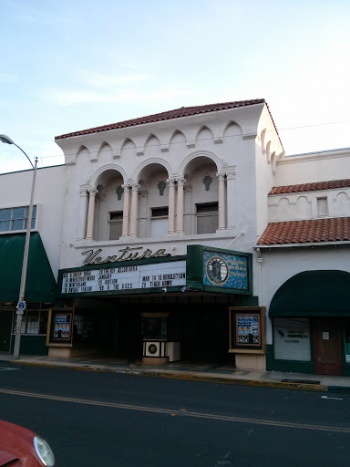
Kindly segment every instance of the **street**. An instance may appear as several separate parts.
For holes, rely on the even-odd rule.
[[[157,378],[148,376],[86,372],[65,369],[36,367],[0,362],[0,403],[2,419],[23,425],[35,431],[48,440],[55,454],[57,466],[71,467],[78,466],[142,467],[195,466],[202,467],[231,466],[348,466],[350,462],[350,395],[250,387]]]

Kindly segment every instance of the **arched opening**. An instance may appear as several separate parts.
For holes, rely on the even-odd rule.
[[[276,292],[271,302],[269,315],[273,322],[274,359],[279,362],[278,368],[290,371],[297,371],[321,374],[337,375],[348,374],[350,367],[350,299],[348,291],[350,287],[350,273],[338,270],[317,270],[302,272],[287,280]]]

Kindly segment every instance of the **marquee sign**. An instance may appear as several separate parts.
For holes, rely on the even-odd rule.
[[[252,294],[252,254],[197,245],[187,245],[187,256],[170,257],[170,253],[163,249],[159,249],[153,252],[149,249],[144,250],[143,247],[127,247],[120,249],[116,255],[104,256],[101,249],[93,250],[87,250],[82,253],[85,257],[83,267],[59,270],[59,287],[61,296],[94,295],[110,295],[128,293],[158,293],[171,291],[176,292],[196,292],[200,291],[231,294]]]
[[[98,269],[88,269],[62,272],[62,276],[61,295],[71,294],[111,292],[130,291],[174,287],[180,287],[186,285],[186,260],[160,263],[129,265],[124,265],[113,267]]]

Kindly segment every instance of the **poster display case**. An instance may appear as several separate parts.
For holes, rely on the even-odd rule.
[[[229,342],[230,344],[229,353],[265,353],[265,311],[264,307],[229,307]]]
[[[74,308],[51,308],[49,311],[48,327],[47,338],[47,346],[72,346],[73,340],[73,330]]]

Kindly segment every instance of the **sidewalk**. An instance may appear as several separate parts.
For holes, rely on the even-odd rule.
[[[30,365],[68,368],[83,371],[89,371],[160,377],[187,380],[208,382],[230,384],[308,390],[324,392],[335,392],[350,393],[350,377],[340,376],[309,375],[305,374],[288,373],[260,370],[240,370],[228,365],[216,365],[208,363],[189,363],[177,362],[164,365],[142,365],[142,363],[130,363],[124,359],[101,358],[61,359],[44,356],[22,356],[18,359],[14,359],[12,355],[7,353],[0,353],[0,362],[7,362],[17,365]]]

